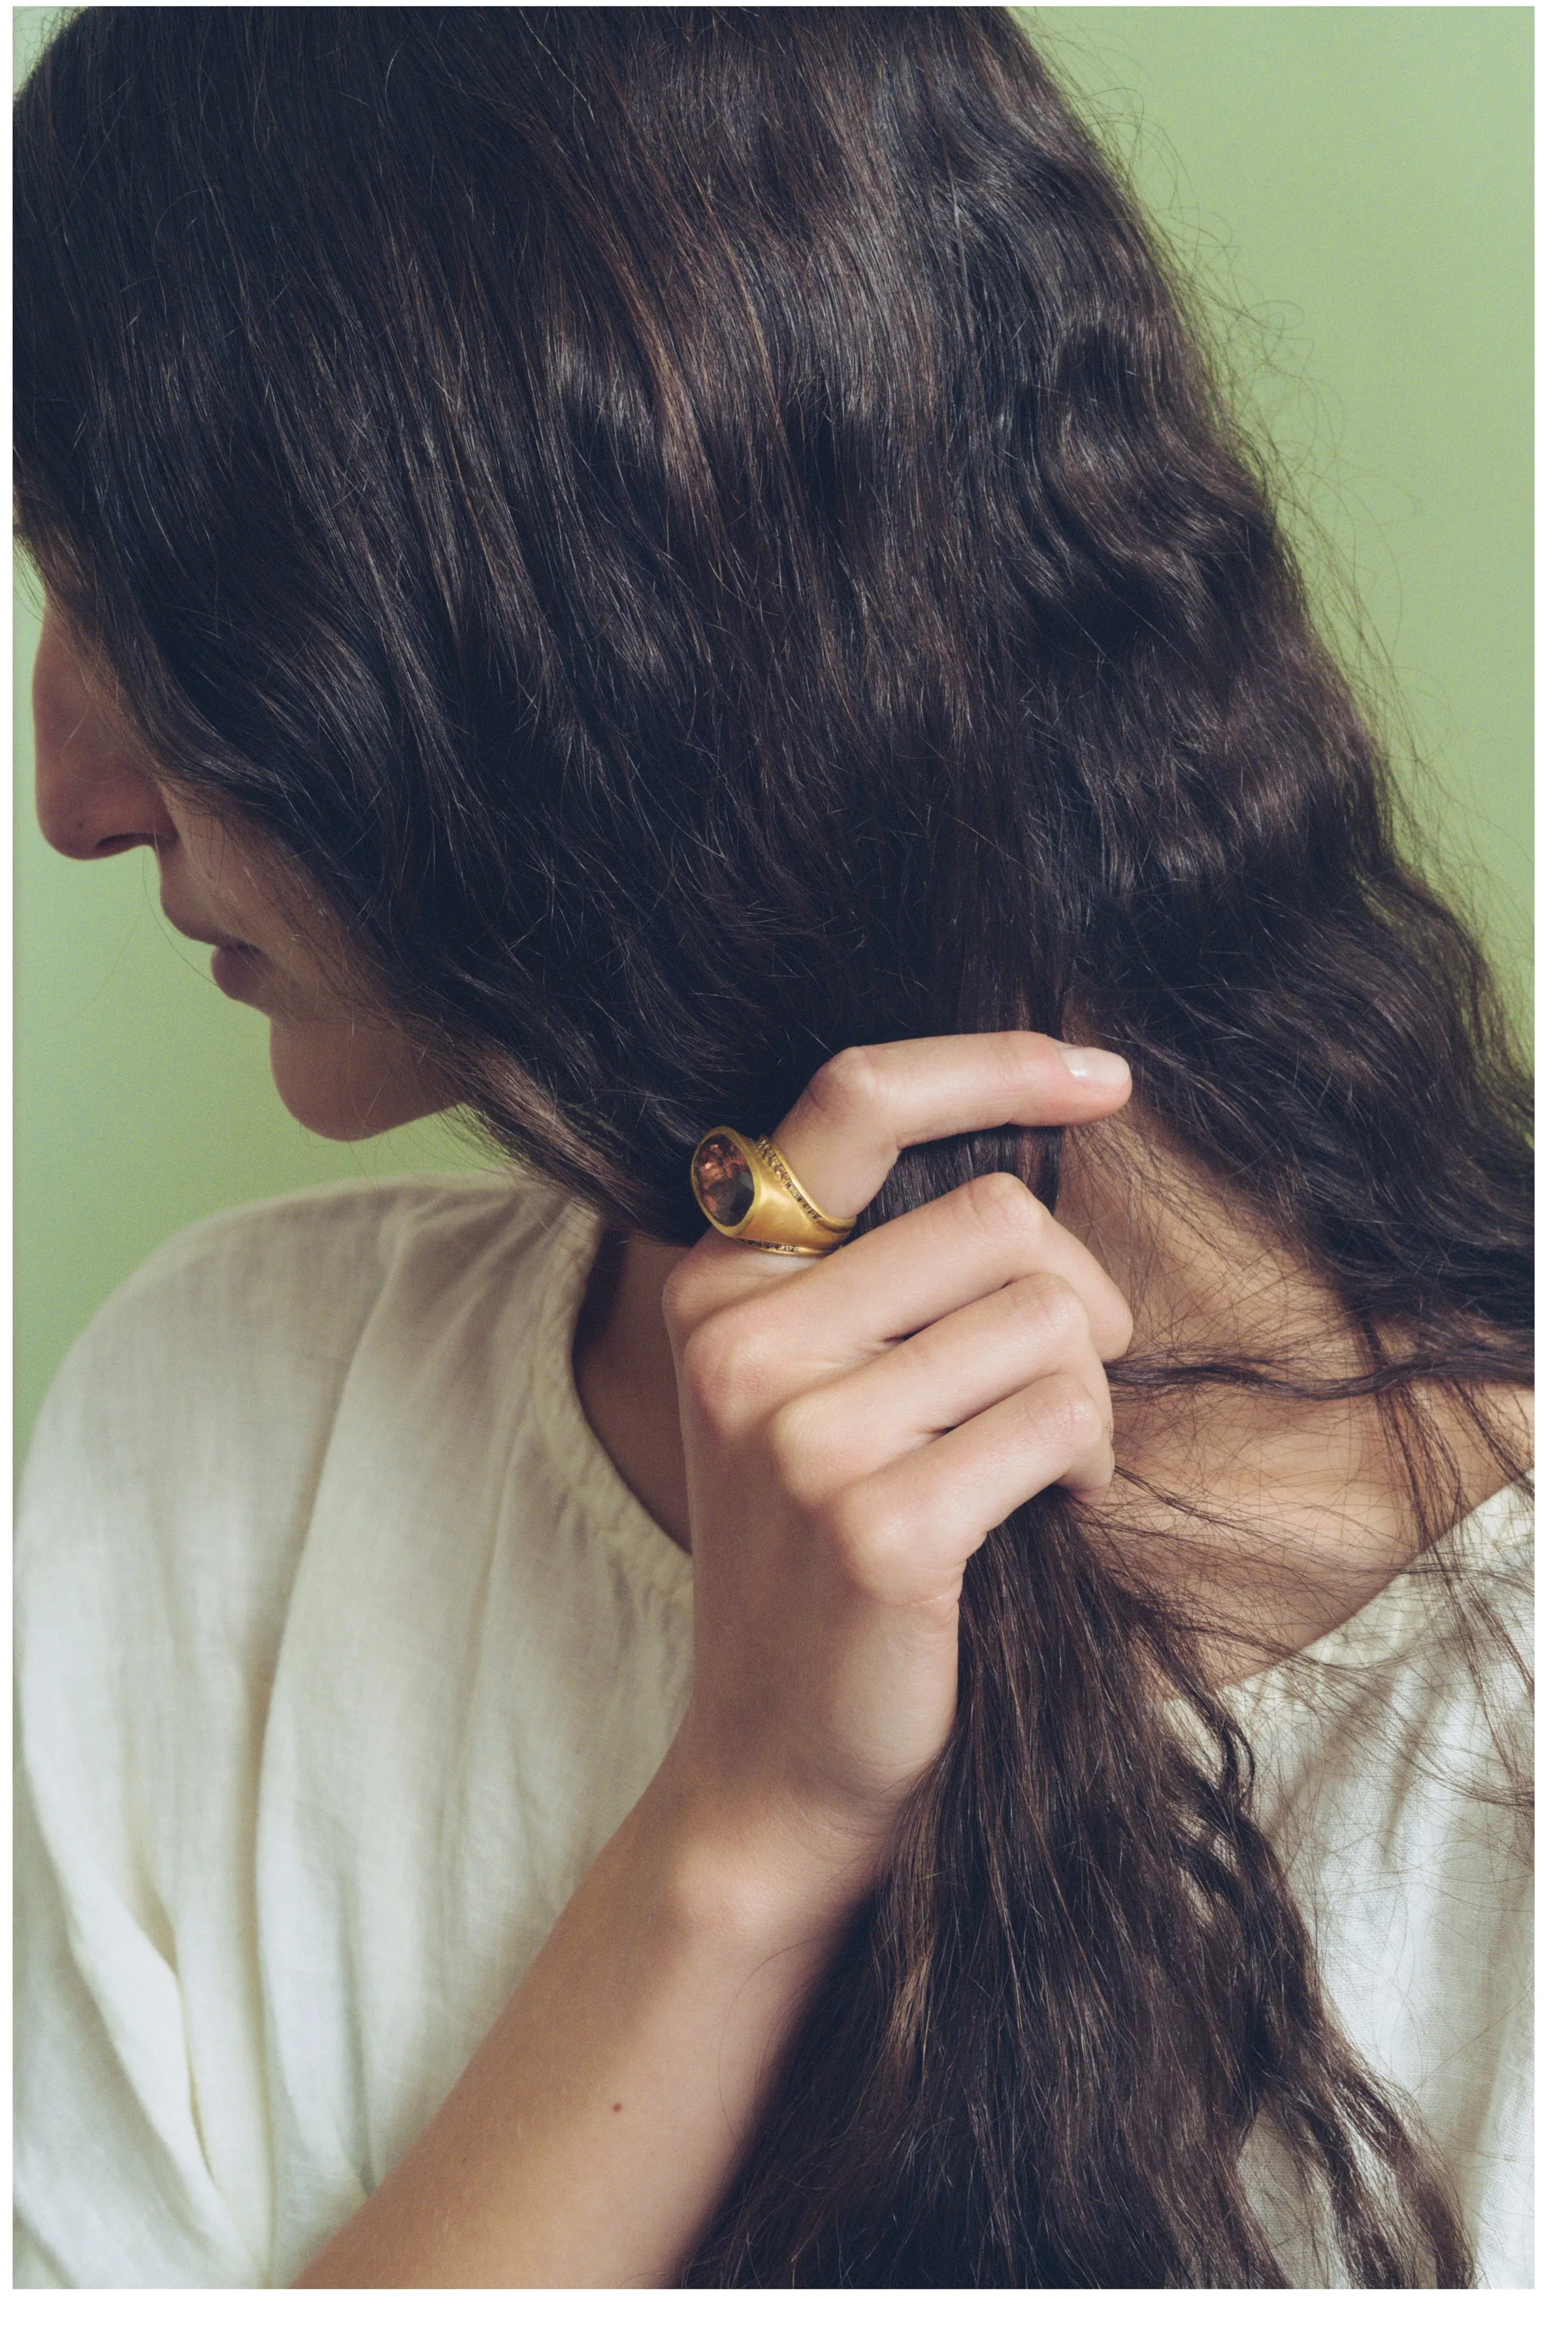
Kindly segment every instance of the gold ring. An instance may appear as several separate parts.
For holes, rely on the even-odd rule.
[[[778,1254],[812,1256],[826,1255],[841,1246],[854,1230],[855,1219],[832,1219],[813,1202],[784,1158],[767,1137],[752,1140],[725,1125],[705,1133],[691,1157],[690,1178],[697,1202],[710,1223],[724,1237]]]

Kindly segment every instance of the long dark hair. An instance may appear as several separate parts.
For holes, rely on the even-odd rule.
[[[17,110],[17,418],[24,537],[165,770],[286,848],[350,926],[384,994],[464,1073],[469,1097],[510,1150],[638,1231],[692,1238],[687,1156],[712,1121],[764,1130],[835,1050],[875,1039],[1025,1025],[1116,1043],[1170,1147],[1228,1187],[1331,1287],[1365,1368],[1333,1393],[1377,1396],[1405,1454],[1424,1532],[1454,1504],[1424,1401],[1529,1380],[1529,1175],[1524,1081],[1471,939],[1395,851],[1385,760],[1314,627],[1268,496],[1146,226],[1011,19],[992,10],[135,9],[87,10],[45,52]],[[1465,2283],[1470,2256],[1437,2166],[1327,2013],[1302,1914],[1251,1809],[1248,1747],[1178,1612],[1083,1508],[1053,1490],[1014,1516],[968,1567],[956,1727],[906,1817],[898,1853],[811,2010],[738,2177],[687,2273],[698,2284],[1284,2285],[1245,2183],[1255,2134],[1283,2147],[1343,2276],[1366,2286]],[[982,1170],[1016,1166],[1054,1202],[1058,1142],[1002,1132],[906,1152],[868,1218],[887,1218]],[[1122,1384],[1293,1383],[1291,1366],[1140,1360]]]

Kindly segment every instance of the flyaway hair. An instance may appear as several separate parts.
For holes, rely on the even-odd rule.
[[[686,1163],[710,1126],[765,1133],[827,1056],[855,1043],[1021,1026],[1114,1045],[1156,1129],[1328,1286],[1404,1456],[1425,1536],[1450,1524],[1454,1494],[1426,1403],[1530,1379],[1530,1171],[1526,1083],[1477,946],[1396,848],[1387,761],[1316,627],[1268,494],[1149,229],[1015,22],[990,9],[88,9],[48,47],[16,110],[16,424],[23,536],[166,772],[283,848],[351,928],[381,992],[466,1076],[468,1096],[508,1150],[627,1226],[679,1242],[700,1230]],[[688,2270],[693,2285],[1252,2286],[1292,2284],[1259,2220],[1248,2168],[1266,2143],[1298,2181],[1333,2274],[1360,2286],[1463,2285],[1472,2264],[1449,2185],[1325,2008],[1307,1925],[1253,1811],[1248,1747],[1189,1624],[1087,1511],[1053,1490],[1014,1515],[967,1569],[956,1727],[908,1814],[895,1862],[816,1999],[740,2173]],[[906,1152],[868,1223],[1004,1166],[1056,1201],[1059,1140],[1002,1131]],[[1298,1365],[1143,1357],[1112,1369],[1125,1391],[1251,1384],[1310,1397]]]

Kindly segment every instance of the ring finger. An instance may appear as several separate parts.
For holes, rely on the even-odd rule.
[[[1059,1373],[1072,1379],[1093,1402],[1107,1442],[1113,1420],[1110,1391],[1083,1302],[1068,1283],[1049,1274],[1023,1277],[944,1317],[863,1366],[800,1393],[781,1409],[780,1437],[805,1470],[805,1482],[825,1492],[868,1475],[970,1421],[1032,1383]]]
[[[1085,1496],[1101,1492],[1114,1472],[1109,1433],[1091,1397],[1072,1373],[1050,1373],[847,1489],[836,1505],[837,1524],[858,1563],[861,1578],[886,1605],[948,1597],[953,1579],[992,1531],[1034,1496],[1055,1485]]]

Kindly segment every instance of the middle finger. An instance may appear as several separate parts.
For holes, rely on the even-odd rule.
[[[991,1175],[972,1181],[854,1240],[795,1279],[753,1296],[781,1363],[844,1365],[867,1358],[1012,1281],[1037,1273],[1060,1276],[1082,1300],[1095,1352],[1106,1361],[1126,1351],[1131,1338],[1131,1318],[1123,1296],[1094,1256],[1015,1177]]]

